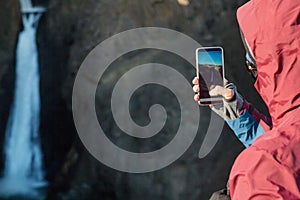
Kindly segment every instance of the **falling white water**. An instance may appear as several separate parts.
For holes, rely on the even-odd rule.
[[[41,14],[33,13],[27,13],[22,15],[22,18],[24,29],[19,35],[16,53],[16,77],[14,97],[6,129],[6,134],[4,150],[5,156],[5,162],[3,176],[2,180],[0,182],[0,193],[8,195],[21,194],[29,192],[32,193],[33,188],[44,186],[45,184],[42,159],[42,155],[39,136],[40,112],[39,72],[37,47],[36,44],[36,34],[38,22]]]

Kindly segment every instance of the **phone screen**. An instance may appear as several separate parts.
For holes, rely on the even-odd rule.
[[[200,99],[199,101],[200,105],[221,104],[223,97],[221,96],[210,96],[208,92],[218,85],[224,87],[224,68],[223,49],[220,47],[205,47],[203,48],[199,48],[196,50],[197,70],[197,75],[199,79],[200,93]]]

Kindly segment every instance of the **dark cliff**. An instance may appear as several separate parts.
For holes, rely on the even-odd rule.
[[[3,27],[0,31],[0,78],[1,82],[0,93],[1,102],[0,111],[1,114],[0,119],[0,124],[1,128],[0,133],[0,146],[3,147],[4,139],[4,133],[9,111],[10,105],[12,101],[13,97],[13,93],[15,72],[15,51],[18,37],[18,33],[21,28],[21,15],[19,11],[20,10],[18,1],[16,0],[7,2],[1,0],[0,5],[3,11],[0,14],[1,23]],[[0,168],[3,169],[3,155],[1,152],[0,157]]]

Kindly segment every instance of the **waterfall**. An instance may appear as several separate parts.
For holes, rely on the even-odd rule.
[[[4,149],[5,158],[5,162],[2,180],[0,182],[0,193],[8,195],[13,194],[32,193],[33,188],[44,186],[46,183],[44,177],[41,148],[39,135],[40,115],[40,103],[38,55],[36,41],[36,36],[37,28],[41,13],[39,12],[23,12],[22,19],[24,30],[20,32],[16,51],[16,76],[14,98],[11,108],[6,130]],[[22,11],[26,10],[29,11],[31,4],[28,5],[28,0],[20,1],[22,7]]]

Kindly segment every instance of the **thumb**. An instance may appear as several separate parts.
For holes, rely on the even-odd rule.
[[[233,98],[234,96],[234,90],[230,88],[225,88],[221,86],[218,85],[216,86],[211,90],[209,91],[209,95],[212,96],[222,96],[227,100],[229,100]]]

